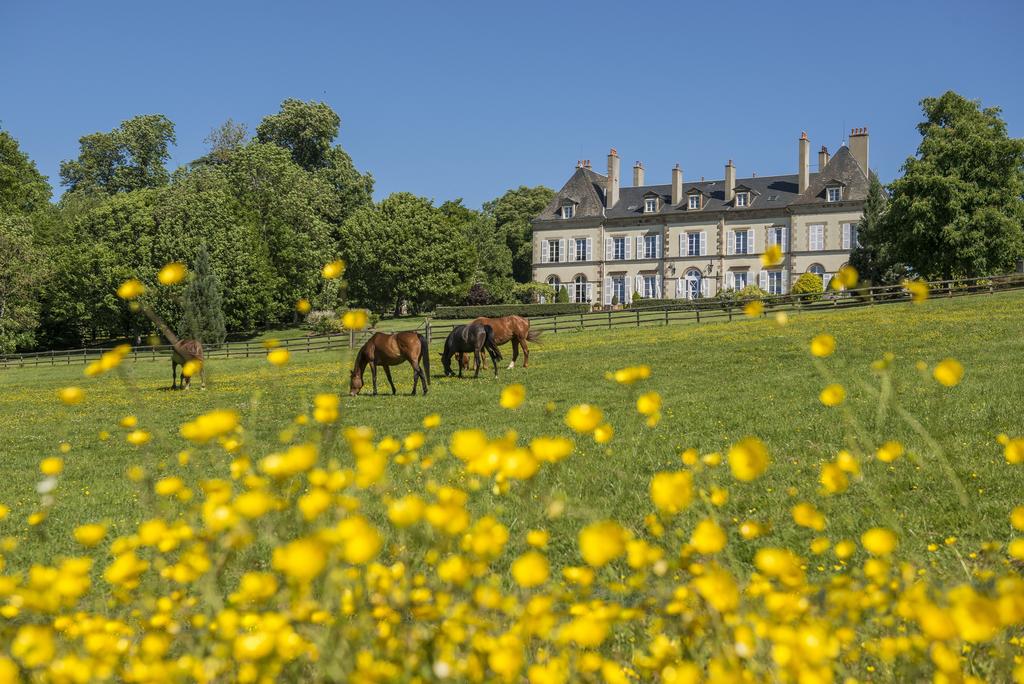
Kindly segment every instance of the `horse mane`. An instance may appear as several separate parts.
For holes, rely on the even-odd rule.
[[[190,359],[197,359],[202,360],[203,350],[201,340],[189,340],[183,341],[179,339],[167,324],[146,304],[142,303],[140,307],[143,313],[158,328],[174,349],[184,356]]]

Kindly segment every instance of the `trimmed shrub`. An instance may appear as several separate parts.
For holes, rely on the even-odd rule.
[[[437,319],[472,319],[480,316],[493,317],[499,317],[509,315],[517,315],[527,317],[584,313],[590,311],[590,305],[585,303],[555,303],[551,304],[521,304],[477,306],[439,306],[435,309],[433,317]]]
[[[821,277],[810,272],[806,272],[799,277],[791,289],[791,293],[798,296],[800,301],[805,303],[816,302],[822,299],[823,291],[823,282]]]
[[[465,304],[471,306],[488,305],[493,304],[495,300],[488,288],[482,283],[475,283],[469,289],[465,300]]]
[[[555,301],[561,304],[569,302],[569,297],[568,288],[562,287],[558,289]]]

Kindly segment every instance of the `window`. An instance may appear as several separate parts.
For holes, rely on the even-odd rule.
[[[827,202],[836,202],[841,201],[842,197],[842,188],[839,186],[831,186],[826,189],[826,198]]]
[[[551,276],[546,280],[547,284],[553,288],[556,298],[558,291],[561,286],[560,280],[558,276]],[[542,303],[545,301],[545,297],[541,297]]]
[[[736,194],[735,207],[744,207],[748,206],[749,200],[749,193],[745,192],[740,192]]]
[[[654,298],[658,298],[660,295],[657,290],[657,276],[653,275],[644,275],[642,278],[642,296],[647,299]]]
[[[859,246],[857,231],[858,227],[856,223],[844,223],[842,226],[842,249],[847,250],[855,248]]]
[[[567,204],[562,206],[561,211],[561,219],[570,219],[574,217],[574,212],[575,206],[571,204]]]
[[[734,232],[734,246],[735,244],[734,253],[737,254],[746,254],[750,253],[749,248],[750,246],[748,238],[748,231],[743,230]]]
[[[626,303],[626,293],[625,276],[614,276],[611,278],[612,288],[612,298],[620,304]]]
[[[646,198],[644,204],[644,213],[652,213],[656,212],[657,208],[657,198]]]
[[[573,285],[573,302],[582,303],[588,302],[590,298],[589,294],[590,292],[587,278],[583,275],[579,275],[574,278]]]
[[[561,249],[562,240],[550,240],[548,243],[548,263],[556,263],[561,261]]]
[[[741,290],[749,284],[748,276],[750,275],[745,271],[733,272],[734,288],[736,290]]]
[[[575,238],[575,261],[590,261],[589,246],[589,238]]]
[[[783,252],[785,252],[787,245],[786,228],[783,226],[773,226],[769,228],[769,245],[778,245]]]
[[[701,296],[702,274],[698,269],[690,269],[685,273],[684,280],[684,287],[683,294],[686,299],[696,299]]]
[[[783,294],[783,271],[778,270],[767,271],[767,290],[770,295],[779,295]]]
[[[688,209],[700,209],[700,199],[701,199],[699,194],[692,194],[688,196]]]
[[[701,233],[695,232],[687,233],[687,247],[686,256],[700,256],[701,254],[700,243]]]
[[[654,235],[648,235],[643,237],[643,245],[644,249],[643,254],[643,259],[653,259],[658,258],[658,236]]]
[[[808,273],[813,273],[821,278],[823,287],[826,291],[831,280],[832,276],[831,274],[826,272],[825,268],[820,264],[812,264],[808,269]]]
[[[624,260],[626,257],[626,237],[612,237],[613,245],[613,253],[612,258],[616,260]]]
[[[809,238],[809,250],[814,251],[819,251],[824,250],[824,225],[820,224],[816,224],[808,226]]]

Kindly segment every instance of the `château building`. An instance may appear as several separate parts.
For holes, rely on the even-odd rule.
[[[646,185],[644,167],[639,161],[634,165],[632,186],[620,185],[620,158],[614,147],[608,155],[606,176],[595,172],[588,161],[578,162],[575,171],[547,207],[533,220],[533,279],[567,289],[571,301],[599,304],[626,303],[637,293],[644,298],[699,298],[755,284],[771,294],[787,294],[794,280],[807,271],[821,276],[824,286],[846,262],[857,239],[857,226],[868,190],[869,140],[867,128],[854,128],[847,142],[831,157],[824,146],[818,153],[817,172],[811,171],[809,138],[803,133],[798,142],[797,174],[738,178],[732,160],[726,163],[723,180],[686,181],[678,163],[671,171],[670,184]],[[765,268],[759,256],[774,243],[780,246],[784,259],[776,266]]]

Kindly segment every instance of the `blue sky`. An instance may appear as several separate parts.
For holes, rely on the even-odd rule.
[[[578,159],[587,158],[602,172],[610,145],[622,155],[624,183],[635,159],[645,162],[648,183],[668,183],[672,164],[681,163],[686,178],[721,177],[726,159],[734,159],[739,176],[795,173],[797,138],[806,129],[815,152],[822,143],[834,150],[852,126],[870,127],[872,167],[888,182],[918,143],[919,99],[951,90],[1002,108],[1012,136],[1024,136],[1023,50],[1018,33],[1024,18],[1024,2],[670,2],[653,4],[604,2],[489,3],[473,2],[107,2],[2,0],[0,20],[0,127],[11,132],[56,186],[60,160],[76,156],[80,135],[112,128],[137,113],[165,113],[177,126],[172,167],[202,155],[208,130],[229,117],[254,127],[286,97],[326,101],[342,118],[340,141],[361,168],[375,174],[377,198],[402,189],[440,201],[461,196],[472,207],[520,184],[561,187]]]

